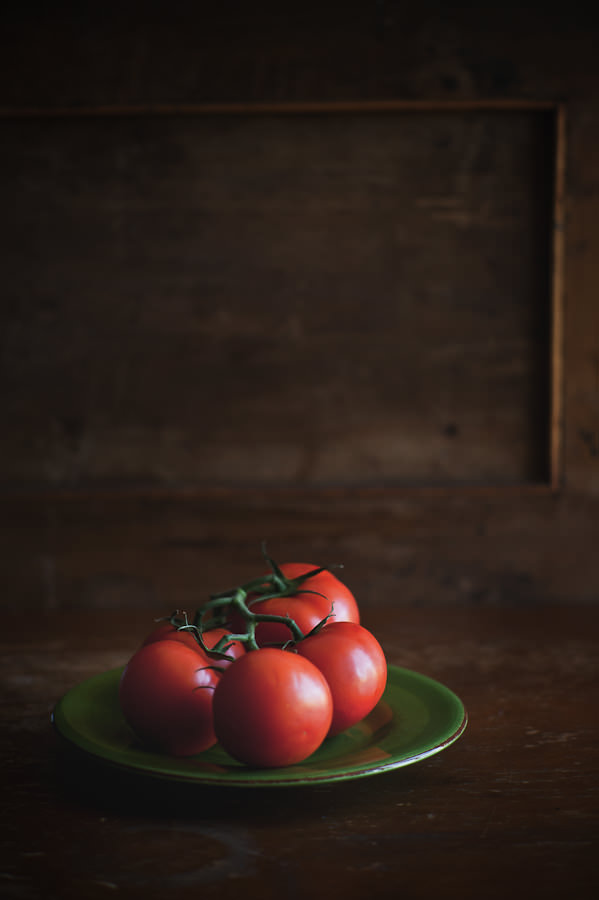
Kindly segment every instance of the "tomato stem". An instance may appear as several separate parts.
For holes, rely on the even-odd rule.
[[[204,651],[210,656],[232,660],[225,652],[234,641],[244,643],[248,651],[259,649],[256,637],[256,626],[262,622],[277,623],[286,626],[290,632],[290,638],[284,645],[299,643],[305,637],[295,620],[288,616],[252,612],[252,605],[259,601],[303,593],[323,594],[303,586],[307,580],[325,571],[343,566],[326,566],[316,567],[294,578],[288,578],[274,560],[267,554],[265,542],[262,542],[262,553],[270,572],[227,591],[210,595],[210,599],[196,611],[192,624],[188,621],[186,613],[177,610],[168,620],[176,627],[192,633]],[[216,627],[227,628],[232,613],[237,613],[244,621],[246,630],[242,633],[229,633],[222,637],[213,648],[208,648],[203,637],[205,632]],[[323,626],[334,613],[331,606],[331,612],[309,632],[313,634]]]
[[[173,614],[171,620],[178,628],[192,633],[204,651],[210,655],[231,660],[233,658],[226,655],[226,650],[234,642],[245,643],[247,651],[260,649],[256,639],[256,626],[262,622],[275,622],[287,626],[295,643],[305,637],[296,622],[289,616],[253,613],[246,601],[248,595],[244,587],[239,587],[231,593],[213,596],[196,614],[193,623],[189,623],[185,614],[182,623],[180,613]],[[247,630],[242,633],[227,633],[211,648],[207,648],[203,634],[217,625],[224,625],[232,612],[237,612],[244,620]],[[274,592],[263,596],[279,596]]]

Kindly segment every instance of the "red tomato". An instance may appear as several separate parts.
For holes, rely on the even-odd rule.
[[[216,743],[212,713],[213,695],[221,673],[213,668],[197,651],[176,640],[159,640],[143,646],[132,656],[122,674],[119,686],[119,698],[124,717],[133,731],[142,742],[160,751],[177,756],[188,756],[202,752]]]
[[[330,687],[333,700],[333,716],[329,735],[337,734],[360,721],[374,708],[383,695],[387,679],[387,663],[382,647],[372,633],[358,624],[347,622],[335,622],[295,645],[298,654],[314,663],[325,677]]]
[[[229,754],[241,762],[254,767],[277,767],[293,765],[307,758],[319,747],[327,734],[331,723],[333,706],[330,690],[324,676],[310,661],[294,653],[274,648],[265,648],[248,652],[224,672],[215,690],[213,707],[215,731],[220,744]]]
[[[360,617],[357,602],[349,589],[329,571],[325,570],[307,579],[295,594],[258,601],[250,596],[248,600],[252,613],[284,616],[287,615],[295,621],[304,636],[327,616],[332,614],[329,623],[343,621],[359,623]],[[262,647],[268,644],[283,644],[294,636],[288,627],[278,623],[262,622],[256,626],[256,641]],[[313,565],[298,563],[287,563],[280,566],[281,571],[290,580],[317,568]],[[234,632],[245,632],[245,625],[241,616],[233,615],[231,623]]]
[[[145,639],[142,646],[155,642],[165,640],[177,641],[199,652],[206,660],[206,665],[212,665],[221,668],[225,668],[231,664],[229,660],[206,656],[200,644],[191,631],[180,630],[169,622],[164,622],[157,626]],[[203,633],[203,639],[209,649],[213,648],[221,638],[229,633],[225,628],[214,628]],[[226,648],[226,654],[237,659],[245,652],[245,646],[242,642],[236,641]]]
[[[318,574],[311,577],[304,582],[299,593],[305,600],[315,595],[300,592],[307,591],[314,591],[323,595],[327,599],[329,607],[328,612],[333,608],[333,616],[328,623],[346,621],[360,623],[360,616],[358,606],[354,596],[347,586],[330,571],[325,569]],[[302,563],[287,563],[280,566],[282,572],[290,580],[317,568],[316,566]]]

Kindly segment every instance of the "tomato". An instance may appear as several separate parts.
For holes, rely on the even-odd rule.
[[[191,631],[181,630],[169,622],[163,622],[154,629],[145,639],[142,646],[155,642],[165,640],[178,641],[205,656],[203,649]],[[214,628],[203,633],[203,639],[207,647],[211,649],[217,644],[220,639],[229,633],[225,628]],[[227,655],[237,659],[246,651],[243,642],[235,641],[230,644],[225,651]],[[208,664],[222,668],[228,667],[232,661],[223,658],[213,657],[205,657]]]
[[[359,624],[347,622],[334,622],[296,645],[297,653],[314,663],[327,679],[333,699],[333,716],[328,736],[337,734],[360,721],[374,708],[383,695],[387,679],[387,662],[382,647],[372,633]]]
[[[123,672],[119,685],[119,700],[124,717],[135,734],[142,742],[159,751],[177,756],[188,756],[202,752],[216,743],[212,712],[213,695],[221,672],[211,667],[212,663],[200,652],[176,640],[158,640],[141,647],[130,659]]]
[[[320,745],[329,731],[333,712],[331,692],[324,676],[310,661],[292,652],[274,648],[265,648],[249,652],[225,670],[214,692],[213,710],[215,731],[220,745],[238,761],[254,767],[279,767],[297,764],[312,754]]]
[[[248,602],[253,613],[283,616],[288,616],[294,620],[304,636],[325,618],[331,614],[330,622],[348,621],[359,623],[360,617],[357,603],[351,591],[335,576],[327,569],[304,581],[296,593],[285,596],[261,600],[248,596]],[[279,623],[261,622],[256,626],[256,641],[262,647],[269,644],[282,644],[292,638],[292,633],[288,626]],[[281,572],[290,580],[317,568],[313,565],[298,563],[287,563],[280,566]],[[233,632],[245,631],[245,625],[240,615],[234,614],[230,620]]]
[[[312,576],[302,584],[300,594],[306,600],[315,595],[303,593],[307,591],[313,591],[323,595],[327,599],[329,608],[328,613],[332,611],[333,615],[330,622],[350,621],[359,624],[360,620],[359,608],[354,596],[347,586],[330,571],[325,569],[316,575]],[[286,578],[293,579],[317,568],[316,566],[302,563],[287,563],[280,567]]]

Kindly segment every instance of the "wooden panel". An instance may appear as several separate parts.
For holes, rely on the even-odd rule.
[[[200,599],[263,573],[260,542],[266,538],[271,554],[281,562],[297,560],[318,565],[343,564],[343,577],[366,609],[388,603],[401,607],[458,604],[477,606],[537,606],[544,602],[593,603],[599,595],[599,569],[596,555],[599,515],[598,501],[531,491],[526,495],[506,489],[493,493],[430,491],[405,492],[401,499],[388,490],[339,493],[319,490],[296,492],[217,492],[201,499],[164,492],[164,496],[123,496],[123,492],[4,499],[0,524],[0,606],[4,609],[49,609],[101,608],[117,610],[125,606],[195,609]]]
[[[599,202],[597,152],[599,144],[599,65],[596,12],[545,6],[543,10],[492,4],[476,11],[438,3],[407,7],[391,3],[320,3],[191,5],[185,10],[125,1],[116,9],[35,11],[15,4],[4,13],[0,39],[0,105],[6,113],[62,107],[67,110],[177,107],[185,114],[198,105],[233,104],[238,112],[257,104],[337,105],[414,103],[438,110],[440,102],[499,110],[511,103],[525,111],[538,103],[566,105],[567,148],[563,199],[556,224],[564,226],[561,284],[565,301],[558,331],[556,369],[563,363],[563,399],[552,396],[552,447],[563,445],[561,491],[501,489],[429,489],[309,490],[299,479],[294,490],[216,490],[176,489],[177,458],[193,458],[176,439],[166,395],[149,362],[116,351],[140,346],[133,278],[128,297],[90,315],[82,305],[20,307],[4,289],[1,297],[3,485],[0,528],[1,603],[14,608],[146,605],[156,598],[177,604],[253,570],[260,539],[267,537],[276,555],[345,562],[351,583],[374,605],[383,597],[397,605],[458,601],[465,604],[535,604],[544,598],[567,603],[599,600],[599,391],[598,364]],[[158,334],[166,318],[153,313],[152,328],[143,330],[153,361],[182,356],[178,371],[189,365],[192,336],[171,326]],[[144,398],[141,371],[167,417],[136,437],[117,428],[137,403],[143,425]],[[118,482],[96,474],[83,488],[82,475],[89,470],[90,446],[105,470],[156,472],[152,491],[129,475]],[[16,219],[4,193],[2,209],[8,225],[2,264],[5,280],[17,249]],[[107,423],[102,444],[89,422],[97,402]],[[148,441],[167,423],[172,443],[158,447]],[[134,452],[117,461],[111,451],[111,436]],[[98,346],[114,348],[104,377]],[[32,237],[39,235],[38,210],[30,195]],[[111,280],[92,257],[91,271],[103,286]],[[111,247],[98,217],[95,230],[103,252]],[[114,154],[97,166],[96,175],[110,173]],[[47,407],[34,398],[34,387],[42,385]],[[113,247],[110,263],[127,274]],[[180,376],[176,382],[191,406],[193,402]],[[124,196],[135,192],[122,174]],[[5,495],[16,486],[24,490],[11,500]],[[121,228],[123,247],[133,242]],[[438,436],[444,447],[457,440]],[[119,379],[117,361],[129,379]],[[15,193],[9,174],[5,190]],[[99,339],[89,335],[90,319]],[[173,398],[174,413],[183,401]]]
[[[2,222],[2,241],[10,256],[3,328],[6,339],[5,422],[0,459],[4,483],[61,485],[114,482],[293,485],[547,482],[549,475],[550,228],[553,196],[554,114],[552,110],[430,109],[295,115],[108,116],[9,118],[2,123],[2,171],[8,198]]]

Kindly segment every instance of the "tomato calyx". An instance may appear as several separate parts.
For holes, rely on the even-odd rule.
[[[315,635],[320,632],[327,623],[329,619],[334,618],[334,604],[331,604],[331,612],[322,619],[306,634],[300,640],[306,640],[306,639]],[[295,640],[294,644],[298,642]]]
[[[262,554],[270,570],[268,574],[258,577],[232,589],[211,595],[209,603],[203,608],[213,608],[222,601],[223,607],[232,602],[239,592],[244,592],[243,600],[247,602],[247,607],[251,608],[255,603],[266,600],[295,595],[299,593],[304,594],[312,594],[328,599],[322,592],[303,587],[304,583],[310,579],[324,572],[337,568],[343,568],[342,564],[315,567],[292,578],[286,576],[278,564],[267,553],[264,541],[262,547]]]
[[[177,610],[161,621],[167,621],[178,630],[190,633],[208,658],[231,662],[235,659],[226,652],[234,642],[242,643],[247,651],[260,649],[263,644],[259,644],[256,637],[256,628],[261,623],[274,623],[285,626],[289,633],[289,640],[270,646],[277,646],[283,649],[293,649],[298,643],[320,631],[334,614],[332,602],[329,613],[305,634],[290,615],[278,615],[273,613],[255,612],[252,608],[257,602],[300,594],[314,594],[327,599],[321,592],[304,587],[306,581],[333,568],[342,568],[342,566],[325,566],[315,567],[294,577],[287,577],[280,567],[267,553],[263,542],[262,552],[271,572],[229,590],[209,595],[209,600],[196,611],[191,622],[185,611]],[[215,628],[224,628],[227,633],[211,647],[207,646],[204,634]],[[233,616],[238,626],[242,620],[243,628],[230,633],[230,621]]]
[[[265,594],[258,590],[259,596],[253,601],[292,595],[299,592],[314,594],[327,598],[320,592],[301,587],[307,580],[333,568],[343,568],[342,564],[316,567],[294,578],[287,577],[279,566],[267,552],[265,542],[262,542],[262,554],[267,564],[271,570],[271,574],[260,580],[265,581]],[[274,587],[274,592],[271,592]]]
[[[223,598],[230,598],[239,590],[243,590],[247,595],[251,595],[249,606],[258,601],[293,595],[299,592],[314,594],[327,598],[321,592],[302,587],[307,580],[324,572],[337,568],[343,568],[342,564],[316,567],[293,578],[287,577],[277,563],[267,553],[264,541],[262,547],[262,554],[271,571],[267,574],[253,579],[234,589],[211,595],[211,601]]]

